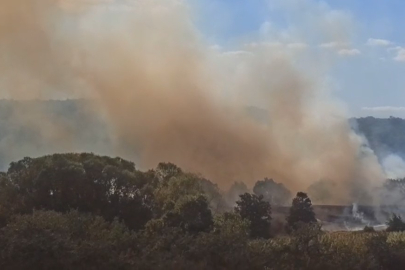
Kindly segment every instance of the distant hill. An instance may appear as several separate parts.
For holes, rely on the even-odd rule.
[[[0,169],[5,169],[11,161],[20,159],[26,156],[34,157],[57,152],[76,151],[86,151],[104,154],[111,154],[112,148],[111,135],[105,122],[100,115],[91,109],[90,101],[84,100],[14,101],[10,100],[0,100]],[[379,119],[373,117],[357,118],[350,119],[351,126],[359,133],[366,137],[370,146],[381,159],[390,154],[395,154],[403,158],[405,157],[405,120],[398,118]],[[254,107],[248,107],[246,111],[248,115],[261,122],[266,123],[269,117],[267,111]]]
[[[385,156],[390,154],[394,154],[399,156],[403,158],[405,157],[405,119],[398,118],[392,117],[384,119],[371,117],[366,117],[364,118],[350,119],[352,125],[355,130],[359,133],[364,135],[367,139],[371,149],[373,149],[379,158],[383,158]]]
[[[375,152],[379,159],[382,159],[388,155],[393,154],[397,155],[405,159],[405,119],[393,117],[387,118],[377,118],[369,116],[371,117],[357,118],[353,118],[349,119],[349,122],[354,131],[359,134],[364,136],[367,140],[371,149]],[[246,111],[248,115],[261,122],[265,122],[268,120],[269,116],[266,110],[254,107],[248,107]]]

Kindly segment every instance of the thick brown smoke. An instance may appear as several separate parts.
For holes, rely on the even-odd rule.
[[[32,98],[89,96],[95,99],[100,114],[106,115],[116,142],[115,154],[131,157],[139,156],[141,167],[152,167],[162,161],[170,161],[188,170],[201,173],[225,188],[235,181],[243,181],[250,184],[267,176],[275,179],[295,191],[304,190],[311,184],[321,179],[338,183],[330,202],[336,203],[362,199],[355,191],[377,185],[382,178],[379,165],[373,155],[361,151],[361,140],[352,133],[344,117],[329,98],[325,97],[317,80],[301,72],[294,64],[294,57],[283,49],[267,44],[252,46],[238,53],[223,53],[210,49],[201,39],[194,27],[187,5],[181,1],[127,1],[123,4],[112,1],[95,4],[77,1],[27,0],[0,0],[0,59],[1,84],[7,97],[16,98]],[[269,113],[268,123],[259,123],[247,116],[244,109],[248,104],[258,104]],[[65,143],[67,138],[74,135],[74,131],[65,130],[53,138]],[[62,130],[58,122],[51,130]],[[35,118],[29,121],[35,125]]]

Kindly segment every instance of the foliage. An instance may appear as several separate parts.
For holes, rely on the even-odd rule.
[[[158,177],[160,181],[166,181],[170,180],[170,178],[174,177],[183,173],[181,169],[174,164],[170,163],[159,163],[156,169],[156,174]]]
[[[250,227],[250,220],[244,219],[238,214],[228,212],[220,215],[217,215],[214,219],[214,233],[225,235],[233,237],[236,236],[240,239],[242,238],[246,240],[249,235]]]
[[[250,236],[253,238],[264,238],[266,239],[270,237],[271,208],[270,203],[264,201],[262,196],[253,195],[248,193],[244,193],[246,194],[240,195],[240,200],[236,202],[235,212],[239,214],[243,219],[247,219],[250,223]]]
[[[405,268],[405,250],[404,246],[405,242],[404,233],[390,233],[392,234],[384,233],[376,234],[365,243],[369,248],[370,252],[374,257],[382,269],[386,269],[399,270]]]
[[[204,178],[200,178],[199,181],[200,186],[202,190],[208,201],[210,208],[213,212],[214,213],[221,213],[231,209],[230,208],[227,204],[224,198],[222,193],[216,184],[214,184],[210,181]]]
[[[186,196],[197,196],[203,194],[203,191],[200,185],[198,176],[191,174],[181,174],[171,178],[169,181],[161,183],[155,190],[154,193],[155,203],[158,208],[162,210],[162,214],[168,211],[173,210],[177,202],[181,199]]]
[[[302,192],[298,192],[296,197],[293,200],[289,215],[287,218],[287,231],[293,231],[299,229],[301,224],[313,224],[317,222],[316,217],[315,219],[315,214],[312,208],[312,203],[310,199],[307,194]]]
[[[290,230],[290,235],[270,235],[270,225],[281,216],[279,211],[272,217],[270,203],[261,196],[246,193],[240,196],[233,211],[227,211],[223,197],[217,186],[201,176],[185,172],[173,164],[161,162],[156,169],[143,172],[138,171],[133,163],[117,158],[102,157],[91,154],[65,154],[42,157],[36,159],[26,158],[11,165],[7,173],[0,173],[0,269],[32,269],[165,269],[215,269],[245,269],[352,270],[378,270],[405,269],[405,232],[390,232],[403,230],[404,224],[399,216],[393,216],[389,221],[389,232],[375,232],[368,227],[362,232],[323,232],[314,215],[311,201],[305,193],[298,193],[292,204],[287,220]],[[235,184],[233,195],[246,188],[239,184]],[[140,209],[147,209],[146,215]]]
[[[297,226],[296,230],[292,234],[290,240],[290,253],[293,258],[294,269],[315,269],[319,267],[319,260],[316,259],[322,254],[319,242],[320,241],[321,229],[320,225],[316,224],[308,223],[304,223]]]
[[[134,236],[124,225],[117,222],[108,223],[101,218],[72,212],[61,214],[54,212],[35,211],[32,215],[15,216],[1,231],[0,237],[1,245],[1,253],[0,265],[2,269],[130,269],[131,263],[124,258],[135,254],[135,249],[128,249],[134,246]]]
[[[168,180],[160,183],[154,191],[155,207],[156,213],[160,216],[164,214],[165,212],[173,210],[177,202],[183,198],[189,196],[195,196],[204,195],[209,203],[211,210],[218,212],[225,208],[225,203],[219,190],[218,187],[211,182],[195,174],[189,173],[180,173],[173,176]]]
[[[388,225],[387,231],[392,232],[400,232],[405,231],[405,224],[402,220],[401,216],[394,214],[393,214],[391,218],[387,221],[387,225]]]
[[[249,255],[247,246],[249,238],[249,222],[238,215],[233,213],[226,213],[215,216],[214,223],[214,230],[208,234],[200,234],[196,241],[195,246],[189,254],[192,259],[204,262],[205,268],[203,269],[248,269],[252,266],[249,261]]]
[[[179,227],[186,232],[194,234],[201,232],[208,232],[211,230],[213,223],[213,219],[211,211],[208,206],[208,203],[205,197],[201,195],[197,196],[193,196],[185,197],[177,203],[173,211],[168,212],[163,219],[165,224],[169,226],[175,227]]]
[[[361,270],[404,269],[405,247],[405,233],[393,233],[377,232],[368,234],[352,232],[322,233],[318,224],[305,224],[288,236],[265,240],[263,239],[253,240],[249,239],[249,222],[233,212],[215,216],[213,230],[207,233],[191,234],[185,233],[180,227],[165,227],[162,219],[148,221],[145,229],[136,234],[130,232],[124,225],[117,222],[109,223],[100,218],[74,211],[63,214],[52,212],[35,211],[32,215],[15,216],[0,232],[0,266],[4,269],[211,269],[303,269],[327,270],[339,269],[346,270],[357,269]]]
[[[363,231],[368,233],[372,232],[376,232],[375,231],[374,227],[370,226],[365,226],[363,230]]]
[[[118,158],[101,157],[91,154],[84,153],[82,154],[57,154],[34,159],[28,158],[12,163],[7,173],[6,185],[8,189],[13,189],[11,193],[15,204],[13,211],[17,213],[31,213],[35,209],[52,210],[63,213],[76,209],[81,212],[94,213],[103,217],[110,222],[116,217],[130,228],[136,230],[141,229],[152,216],[151,207],[147,202],[148,194],[144,193],[144,189],[147,185],[147,180],[142,173],[136,170],[134,163]]]

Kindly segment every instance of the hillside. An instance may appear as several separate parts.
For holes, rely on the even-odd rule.
[[[356,122],[355,123],[354,127],[360,133],[364,135],[367,139],[371,148],[375,151],[379,158],[382,158],[390,154],[395,154],[402,157],[405,157],[405,119],[398,118],[392,117],[385,119],[370,117],[364,117],[366,118],[351,119],[352,123]]]

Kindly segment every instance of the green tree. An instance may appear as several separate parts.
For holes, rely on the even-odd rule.
[[[389,232],[400,232],[405,231],[405,224],[402,219],[401,216],[394,214],[393,214],[391,218],[387,221],[387,224],[388,226],[386,230]]]
[[[173,210],[177,202],[183,198],[189,196],[195,196],[204,195],[208,201],[210,209],[215,212],[219,212],[225,210],[225,203],[217,186],[210,181],[196,174],[188,173],[180,173],[170,178],[169,180],[161,182],[154,191],[155,207],[155,212],[159,218],[169,211]]]
[[[253,238],[263,238],[267,239],[270,238],[271,212],[271,207],[269,202],[264,201],[262,196],[258,196],[253,194],[246,193],[240,196],[240,200],[236,202],[235,212],[240,215],[243,219],[247,219],[250,223],[250,236]]]
[[[248,245],[249,241],[249,221],[242,219],[237,213],[225,213],[216,216],[214,220],[214,229],[209,233],[199,234],[194,243],[190,256],[191,259],[203,262],[204,269],[254,269],[250,260],[249,259],[249,249]]]
[[[162,182],[154,191],[154,195],[156,207],[157,207],[156,212],[159,212],[158,215],[161,216],[167,212],[173,210],[177,202],[183,198],[187,196],[196,196],[200,195],[204,193],[202,188],[199,182],[199,176],[189,173],[183,173],[170,178],[170,180],[166,182]]]
[[[208,201],[210,208],[211,209],[213,213],[222,213],[229,209],[228,208],[220,190],[217,185],[208,180],[204,178],[200,178],[199,181],[200,186],[202,190]]]
[[[11,164],[3,184],[8,189],[13,189],[12,196],[0,196],[0,205],[14,205],[13,213],[31,213],[34,209],[55,211],[65,213],[73,209],[102,216],[110,222],[116,217],[130,228],[136,230],[141,229],[152,216],[150,201],[144,191],[148,181],[144,174],[136,170],[134,163],[118,158],[103,157],[92,154],[82,153],[84,154],[57,154],[33,159],[27,158]]]
[[[363,228],[363,232],[370,233],[374,233],[375,231],[374,227],[372,226],[367,226],[367,225]]]
[[[170,163],[159,163],[156,169],[156,174],[161,181],[167,181],[172,177],[182,174],[184,172],[179,167],[174,164]]]
[[[298,192],[296,197],[293,199],[289,214],[286,219],[287,223],[287,231],[293,231],[299,229],[301,224],[316,224],[317,222],[312,206],[312,203],[310,199],[307,194],[302,192]]]
[[[0,173],[0,228],[6,225],[10,217],[20,209],[24,203],[19,195],[18,191],[8,177],[7,173]]]
[[[320,264],[323,261],[320,259],[322,256],[322,251],[320,241],[320,236],[322,232],[319,224],[306,223],[302,223],[295,231],[293,231],[290,237],[290,255],[291,256],[293,265],[294,265],[293,269],[325,269],[325,267]]]
[[[48,211],[36,211],[31,215],[17,215],[0,233],[1,248],[0,257],[0,269],[39,269],[59,269],[63,270],[76,269],[132,269],[132,263],[130,258],[136,254],[135,235],[129,231],[127,227],[118,222],[107,222],[101,218],[75,211],[64,214]]]
[[[172,227],[179,227],[186,232],[194,234],[201,232],[208,232],[212,229],[213,221],[213,217],[207,201],[204,195],[200,195],[198,196],[188,196],[181,199],[176,205],[173,211],[168,212],[163,219],[166,225]]]

